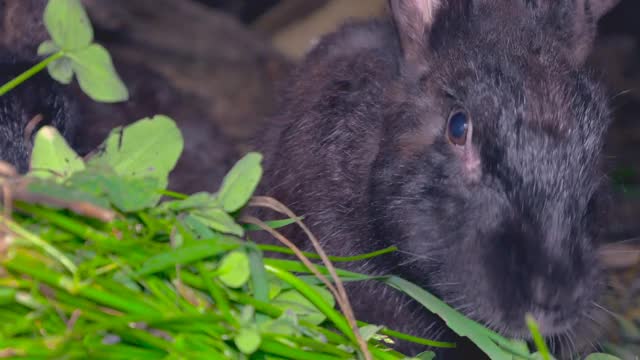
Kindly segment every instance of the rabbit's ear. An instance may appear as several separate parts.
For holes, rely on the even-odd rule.
[[[621,1],[619,0],[538,0],[534,1],[526,0],[534,5],[539,15],[543,15],[543,19],[542,26],[551,26],[556,29],[560,30],[558,34],[565,43],[569,59],[573,63],[577,65],[581,65],[585,62],[592,50],[593,45],[597,32],[597,24],[600,19],[616,5]]]
[[[425,62],[426,57],[427,45],[431,29],[440,10],[445,0],[389,0],[389,7],[397,30],[405,61],[414,64],[421,64]]]

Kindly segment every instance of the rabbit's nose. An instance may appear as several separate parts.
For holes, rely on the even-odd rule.
[[[562,298],[559,287],[553,284],[553,279],[542,277],[538,277],[532,280],[531,302],[537,307],[545,311],[552,312],[559,311]]]
[[[582,295],[581,291],[579,291],[580,286],[573,281],[579,281],[573,278],[566,268],[561,267],[554,271],[552,270],[545,274],[536,276],[532,279],[530,296],[532,304],[541,310],[552,313],[561,312],[565,310],[567,306],[577,303]]]

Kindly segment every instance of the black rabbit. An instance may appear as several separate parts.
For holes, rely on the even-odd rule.
[[[38,129],[43,126],[48,125],[56,127],[67,141],[72,141],[78,128],[79,120],[77,106],[64,86],[56,82],[45,72],[39,73],[4,95],[0,97],[0,159],[13,165],[19,173],[23,173],[28,170],[33,138]],[[0,54],[0,84],[5,84],[37,63],[34,59],[26,58],[7,49],[1,49]]]
[[[582,330],[591,329],[603,283],[595,252],[599,236],[599,219],[606,179],[599,167],[603,137],[610,122],[608,99],[586,63],[596,32],[596,21],[616,4],[615,0],[390,0],[391,18],[349,24],[322,39],[307,55],[284,88],[278,112],[256,146],[265,156],[265,177],[259,192],[279,199],[304,218],[330,255],[353,255],[396,245],[400,252],[351,266],[356,270],[378,274],[397,274],[435,293],[467,315],[510,337],[528,337],[524,314],[531,313],[539,320],[543,334],[567,344],[588,335]],[[455,340],[438,319],[406,297],[386,287],[367,282],[349,288],[358,318],[421,336]],[[303,234],[292,226],[283,232],[300,245],[307,244]],[[442,351],[444,358],[476,358],[459,351]],[[425,349],[399,342],[399,349],[412,353]],[[576,350],[570,345],[563,354]]]

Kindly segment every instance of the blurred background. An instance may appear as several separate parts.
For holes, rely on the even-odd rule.
[[[186,138],[185,154],[171,180],[175,190],[215,190],[226,171],[241,154],[249,149],[251,138],[259,139],[259,133],[266,117],[275,107],[277,86],[285,86],[288,72],[321,35],[333,30],[347,19],[380,16],[386,11],[386,0],[83,0],[96,30],[97,41],[109,49],[119,72],[133,95],[129,102],[114,105],[96,104],[77,91],[85,123],[79,138],[81,152],[87,152],[100,143],[111,128],[157,113],[167,114],[177,121]],[[640,0],[622,0],[618,6],[600,22],[600,35],[590,62],[600,71],[609,90],[615,115],[606,148],[606,165],[614,183],[613,208],[608,214],[607,240],[610,244],[602,255],[609,270],[611,294],[606,307],[620,317],[610,322],[605,332],[621,356],[635,360],[640,353],[640,211],[640,44]],[[0,44],[26,56],[33,55],[38,44],[48,37],[40,19],[46,0],[0,0]]]

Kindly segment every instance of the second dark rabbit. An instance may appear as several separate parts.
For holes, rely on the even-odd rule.
[[[68,141],[72,141],[79,125],[78,108],[66,89],[55,81],[47,73],[40,73],[32,78],[0,97],[0,159],[13,165],[19,173],[23,173],[28,170],[33,138],[38,129],[46,125],[55,126]],[[31,59],[26,59],[3,48],[0,52],[0,83],[4,84],[37,63]]]
[[[355,270],[378,274],[396,274],[422,285],[470,317],[510,337],[527,337],[524,315],[531,312],[539,321],[543,334],[567,344],[590,335],[603,282],[596,254],[604,177],[600,167],[601,149],[610,118],[606,95],[585,63],[595,36],[597,20],[617,2],[613,0],[465,0],[461,1],[390,0],[391,18],[348,25],[318,42],[286,85],[279,110],[257,148],[265,154],[265,178],[260,192],[277,198],[301,215],[331,255],[353,255],[396,245],[398,253],[350,266]],[[456,340],[438,319],[404,296],[379,284],[351,284],[350,293],[358,318],[424,337]],[[305,235],[295,228],[286,228],[285,235],[307,249]],[[454,350],[441,352],[444,358],[476,358]],[[400,349],[412,353],[425,349],[400,342]],[[562,349],[564,355],[577,350],[570,346]]]

